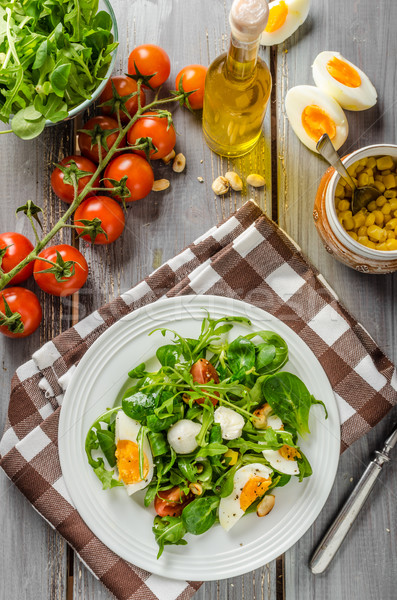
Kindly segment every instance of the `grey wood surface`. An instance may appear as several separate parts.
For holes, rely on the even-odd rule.
[[[350,2],[319,0],[313,2],[309,19],[292,38],[272,52],[260,51],[275,72],[275,102],[267,113],[263,140],[249,156],[231,162],[211,154],[203,142],[199,117],[176,108],[177,149],[187,155],[187,170],[179,176],[163,165],[155,165],[156,178],[171,178],[171,187],[165,193],[153,194],[129,207],[125,233],[116,243],[105,249],[79,245],[90,265],[90,276],[78,299],[79,318],[133,285],[219,220],[229,214],[251,196],[270,214],[278,209],[279,223],[294,238],[335,289],[345,305],[356,315],[388,354],[396,360],[394,344],[397,321],[393,302],[396,290],[396,276],[365,276],[340,265],[326,253],[317,237],[311,217],[315,189],[326,166],[296,140],[284,115],[283,98],[289,86],[311,82],[310,64],[320,50],[336,49],[367,71],[380,93],[376,109],[362,113],[349,113],[350,133],[345,151],[376,141],[395,142],[394,104],[396,40],[391,24],[397,20],[397,6],[393,0],[381,0],[375,4],[369,0]],[[395,412],[342,456],[332,493],[315,524],[285,556],[283,562],[275,561],[243,577],[205,584],[196,595],[196,600],[300,600],[395,599],[397,548],[395,539],[397,471],[395,463],[390,464],[327,575],[312,577],[307,565],[309,556],[364,468],[373,450],[381,443],[396,416]],[[66,548],[66,544],[45,523],[1,473],[0,478],[0,525],[2,533],[0,547],[0,599],[109,600],[113,598]],[[129,51],[137,44],[149,42],[163,46],[171,56],[172,68],[169,87],[182,66],[193,63],[207,64],[228,46],[228,0],[111,0],[119,21],[120,47],[115,71],[124,72]],[[15,208],[30,198],[44,206],[51,222],[56,219],[63,204],[50,193],[49,178],[51,162],[69,153],[75,143],[70,124],[48,130],[35,142],[22,142],[8,136],[0,139],[1,212],[0,230],[15,230]],[[2,367],[0,371],[0,426],[5,420],[11,376],[16,367],[28,358],[36,347],[72,323],[72,303],[42,295],[45,316],[40,331],[26,341],[0,340]],[[216,199],[211,190],[212,180],[232,167],[243,175],[254,171],[264,174],[268,183],[265,191],[246,190]],[[29,235],[27,224],[18,218],[17,230]],[[271,145],[271,128],[278,141]],[[65,241],[69,241],[68,232],[62,234]]]

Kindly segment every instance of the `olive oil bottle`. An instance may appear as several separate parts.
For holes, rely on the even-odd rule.
[[[259,139],[272,85],[270,72],[265,62],[258,57],[259,37],[266,26],[269,10],[266,0],[234,0],[229,17],[231,28],[231,37],[229,51],[216,58],[209,68],[206,76],[203,115],[203,130],[205,139],[209,147],[218,154],[229,157],[236,157],[248,153],[255,145]]]

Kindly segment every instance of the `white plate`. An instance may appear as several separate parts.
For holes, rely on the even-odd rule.
[[[61,411],[59,427],[59,451],[62,470],[66,485],[74,504],[82,518],[98,538],[119,556],[157,575],[186,580],[214,580],[246,573],[272,560],[292,546],[307,530],[320,512],[332,487],[339,459],[340,431],[338,412],[333,392],[323,369],[310,349],[289,327],[264,311],[241,301],[215,296],[185,296],[159,301],[135,311],[112,326],[96,341],[83,357],[67,390]],[[129,497],[122,487],[104,491],[88,463],[84,451],[85,437],[90,426],[99,415],[114,404],[118,394],[128,379],[127,372],[140,363],[152,359],[158,346],[168,342],[158,331],[149,338],[148,333],[156,327],[168,327],[187,337],[197,337],[204,314],[204,308],[215,318],[230,315],[249,317],[253,325],[236,324],[232,331],[232,338],[255,330],[270,329],[281,335],[289,346],[290,358],[285,368],[299,376],[315,396],[325,402],[330,417],[325,421],[323,409],[319,404],[311,408],[309,423],[311,434],[300,443],[313,468],[313,475],[301,483],[295,478],[286,486],[275,490],[276,506],[269,515],[261,519],[254,514],[246,515],[227,533],[218,524],[202,536],[187,535],[188,544],[184,546],[167,546],[161,558],[156,559],[158,549],[152,531],[154,510],[143,506],[144,491]]]

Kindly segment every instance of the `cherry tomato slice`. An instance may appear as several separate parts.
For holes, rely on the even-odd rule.
[[[174,487],[165,491],[160,491],[155,498],[154,503],[154,507],[157,514],[162,517],[165,516],[173,516],[175,517],[180,516],[185,506],[191,502],[194,498],[194,495],[190,493],[186,496],[177,485]]]
[[[24,259],[33,249],[33,245],[30,240],[20,233],[12,232],[7,232],[0,234],[0,265],[5,274],[10,271]],[[10,280],[10,283],[15,284],[21,283],[30,277],[33,272],[33,261],[26,266]],[[3,256],[1,258],[2,251],[7,248]]]
[[[0,332],[7,337],[16,338],[23,338],[32,334],[38,327],[42,318],[42,309],[39,301],[36,295],[31,291],[21,287],[11,287],[4,290],[0,293],[0,311],[5,314],[5,308],[4,297],[12,312],[17,312],[21,315],[21,319],[24,326],[23,332],[17,333],[12,333],[6,325],[0,326]]]
[[[216,370],[212,364],[208,360],[204,359],[200,359],[191,366],[190,372],[193,376],[193,380],[195,383],[204,384],[208,383],[212,381],[216,384],[220,383],[219,376]],[[206,401],[204,397],[195,400],[198,404],[202,404]],[[218,400],[214,398],[211,398],[211,401],[214,406],[218,403]],[[214,392],[214,395],[219,396],[218,392]]]

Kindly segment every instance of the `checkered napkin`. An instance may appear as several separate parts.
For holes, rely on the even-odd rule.
[[[6,429],[0,445],[1,467],[40,513],[69,543],[88,567],[119,600],[186,600],[194,594],[201,583],[168,580],[146,572],[119,558],[98,540],[83,522],[73,505],[63,481],[57,449],[58,420],[64,392],[77,363],[92,344],[106,329],[126,314],[159,298],[196,294],[212,294],[244,300],[269,312],[291,327],[311,348],[327,373],[337,399],[342,427],[342,451],[376,424],[396,402],[397,376],[392,364],[361,325],[346,311],[321,275],[303,258],[299,248],[252,202],[247,202],[235,215],[213,228],[139,284],[43,346],[14,374]]]

